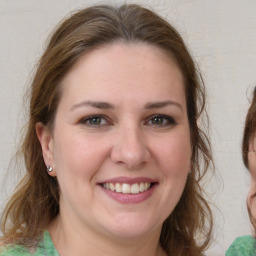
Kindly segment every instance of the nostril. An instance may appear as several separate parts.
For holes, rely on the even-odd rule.
[[[113,146],[111,150],[111,159],[117,164],[122,164],[126,165],[129,170],[135,170],[139,168],[143,165],[150,159],[150,155],[147,146],[147,142],[144,138],[142,133],[137,127],[129,128],[127,127],[132,125],[128,125],[120,131],[119,136],[114,142]]]

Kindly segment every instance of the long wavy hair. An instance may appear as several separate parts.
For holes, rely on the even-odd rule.
[[[251,104],[248,110],[245,122],[243,138],[242,145],[242,152],[243,160],[244,164],[249,171],[249,163],[248,158],[249,148],[249,144],[253,142],[251,141],[256,138],[254,138],[256,134],[256,88],[255,86],[253,93]],[[247,200],[247,210],[248,208],[249,217],[254,229],[254,237],[256,234],[256,216],[252,216],[251,206],[251,202],[256,195],[256,189],[255,187],[255,191]]]
[[[3,240],[12,243],[16,243],[30,246],[38,239],[49,224],[59,214],[59,189],[57,180],[47,174],[40,144],[36,135],[35,126],[38,121],[52,129],[56,112],[61,95],[61,82],[77,60],[87,52],[103,45],[110,44],[120,41],[127,43],[143,42],[163,49],[177,64],[183,75],[188,117],[190,128],[192,152],[191,165],[191,172],[188,176],[184,191],[176,207],[163,224],[159,242],[168,255],[187,255],[196,256],[203,255],[211,240],[213,222],[212,213],[200,182],[205,175],[212,160],[210,145],[207,133],[202,131],[197,124],[202,122],[201,115],[207,116],[204,110],[205,104],[205,90],[203,81],[199,71],[194,62],[179,33],[165,20],[150,10],[134,4],[126,4],[119,7],[115,7],[107,5],[100,5],[91,7],[78,11],[62,22],[51,37],[44,53],[39,61],[35,75],[31,85],[30,92],[29,118],[27,130],[21,147],[21,151],[25,161],[26,173],[4,210],[1,222],[2,231],[4,235]]]

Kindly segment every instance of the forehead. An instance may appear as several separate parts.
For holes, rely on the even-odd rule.
[[[146,97],[164,97],[167,92],[174,97],[184,98],[184,86],[182,73],[173,59],[165,50],[145,43],[127,43],[117,42],[112,44],[97,48],[83,55],[75,64],[65,77],[62,84],[63,88],[63,96],[67,95],[70,97],[76,91],[80,91],[80,96],[105,97],[114,97],[118,95],[137,97],[141,96]]]
[[[73,66],[68,73],[69,73],[81,66],[81,63],[87,62],[87,63],[91,62],[91,64],[98,64],[99,60],[101,63],[104,59],[106,64],[109,64],[110,61],[115,61],[124,64],[128,64],[129,68],[129,63],[132,59],[132,63],[138,67],[143,61],[150,61],[154,60],[158,62],[160,61],[167,66],[171,66],[181,72],[175,59],[173,55],[169,52],[163,48],[157,46],[146,42],[130,42],[116,41],[116,42],[96,47],[89,51],[84,53]],[[95,65],[95,70],[97,69],[97,65]],[[151,65],[155,68],[157,66]],[[151,64],[155,64],[152,61]]]

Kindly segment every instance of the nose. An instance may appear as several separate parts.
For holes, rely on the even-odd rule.
[[[115,163],[125,165],[129,170],[133,170],[138,168],[145,164],[149,160],[150,156],[150,152],[147,145],[145,137],[141,131],[139,127],[125,127],[124,129],[120,129],[117,136],[115,137],[111,153],[111,158]]]

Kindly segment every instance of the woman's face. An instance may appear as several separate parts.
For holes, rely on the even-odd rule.
[[[127,238],[132,238],[156,232],[160,233],[162,223],[174,209],[182,194],[190,167],[191,151],[190,134],[182,73],[173,60],[162,49],[142,43],[134,44],[115,43],[94,50],[82,56],[62,81],[63,93],[57,110],[54,128],[52,134],[45,128],[38,125],[37,130],[43,149],[45,162],[53,167],[53,171],[50,175],[57,176],[60,188],[60,217],[63,223],[71,222],[69,226],[87,232],[92,229],[96,234]]]
[[[248,161],[249,168],[251,179],[250,189],[248,195],[248,203],[251,209],[251,212],[254,218],[256,218],[256,197],[255,199],[256,193],[256,137],[254,136],[251,140],[249,144]]]

